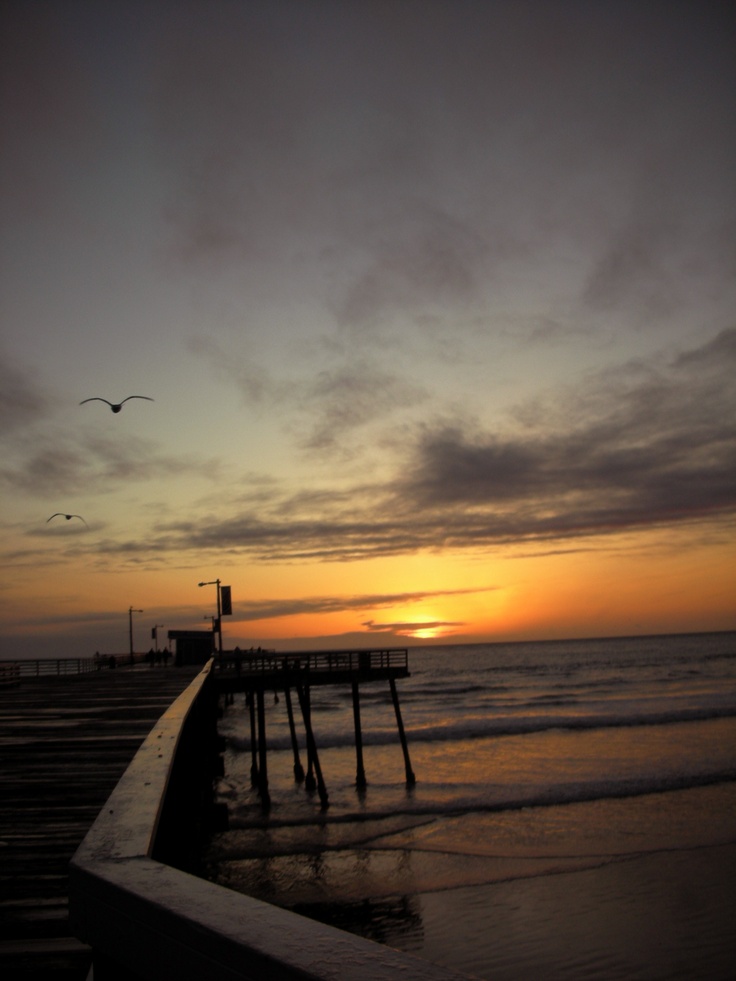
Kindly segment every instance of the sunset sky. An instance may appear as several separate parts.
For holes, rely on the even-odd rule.
[[[223,623],[225,646],[293,648],[556,638],[736,628],[736,22],[733,5],[715,2],[351,0],[140,2],[6,2],[0,6],[0,315],[1,657],[72,656],[128,650],[128,609],[133,606],[136,649],[148,650],[152,627],[206,629],[215,608],[215,578],[232,587],[234,611]],[[97,396],[114,401],[145,394],[114,414]]]

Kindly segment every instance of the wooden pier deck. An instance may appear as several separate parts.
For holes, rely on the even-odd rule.
[[[80,674],[16,679],[16,683],[0,685],[0,956],[0,975],[4,980],[53,978],[57,981],[80,981],[87,977],[91,961],[91,950],[73,936],[69,923],[67,889],[69,861],[152,726],[200,670],[200,666],[150,666],[146,663]]]

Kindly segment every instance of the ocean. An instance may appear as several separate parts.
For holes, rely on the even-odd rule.
[[[397,683],[416,785],[408,786],[388,682],[360,686],[366,789],[357,790],[352,701],[349,686],[312,690],[312,721],[329,798],[327,809],[295,779],[283,692],[266,698],[270,807],[266,814],[250,781],[249,715],[240,695],[218,723],[228,745],[217,796],[229,806],[230,829],[211,838],[204,857],[205,875],[220,884],[485,980],[512,981],[534,977],[569,979],[733,978],[736,974],[736,633],[409,648],[410,677]]]

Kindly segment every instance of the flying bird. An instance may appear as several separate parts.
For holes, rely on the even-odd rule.
[[[60,512],[57,512],[51,516],[47,519],[47,523],[57,516],[63,516],[67,521],[73,518],[77,518],[80,520],[88,527],[87,523],[84,518],[80,515],[76,514],[68,514]]]
[[[122,405],[130,399],[144,399],[154,401],[154,399],[146,396],[132,395],[122,400],[121,403],[115,404],[110,402],[106,399],[99,397],[93,397],[83,400],[80,404],[84,404],[87,402],[97,400],[102,401],[109,405],[113,413],[118,413],[121,411]]]

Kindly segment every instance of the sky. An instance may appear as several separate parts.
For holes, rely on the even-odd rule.
[[[305,649],[626,635],[736,629],[736,105],[736,15],[721,0],[486,0],[287,0],[154,3],[7,0],[0,7],[0,562],[0,657],[82,656],[127,650],[131,619],[136,650],[148,650],[152,628],[207,630],[216,611],[217,579],[232,588],[233,614],[223,618],[223,646]]]

